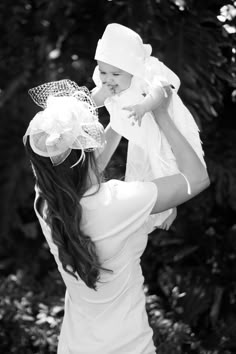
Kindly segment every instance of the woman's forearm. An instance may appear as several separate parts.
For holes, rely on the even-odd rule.
[[[91,92],[91,95],[97,107],[99,107],[104,106],[104,101],[105,99],[104,94],[102,88],[95,87]]]
[[[106,143],[104,148],[97,157],[97,161],[98,163],[99,169],[101,172],[104,171],[104,170],[108,164],[111,158],[119,144],[121,139],[121,136],[112,129],[110,123],[109,123],[105,130],[105,133]]]
[[[176,159],[180,172],[184,174],[189,182],[192,190],[192,188],[201,188],[201,185],[207,183],[209,184],[209,180],[208,175],[206,169],[191,146],[185,138],[180,132],[177,128],[174,123],[169,116],[167,110],[158,110],[158,109],[153,112],[156,121],[165,135],[172,149]],[[194,192],[198,193],[198,189]]]

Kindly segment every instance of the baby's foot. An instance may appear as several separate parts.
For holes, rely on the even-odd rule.
[[[157,227],[164,230],[169,230],[170,226],[171,226],[177,215],[177,208],[173,208],[172,211],[172,212],[163,222],[160,226]]]

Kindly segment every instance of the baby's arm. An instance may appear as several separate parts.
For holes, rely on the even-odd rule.
[[[163,101],[166,95],[165,94],[165,90],[166,89],[159,85],[151,88],[149,93],[147,94],[142,102],[136,105],[123,107],[123,109],[130,111],[128,118],[133,118],[134,122],[138,122],[138,125],[141,126],[141,122],[144,115],[148,112],[150,112],[156,109]]]

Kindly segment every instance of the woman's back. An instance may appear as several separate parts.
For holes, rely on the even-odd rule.
[[[95,243],[97,251],[102,267],[112,271],[101,271],[100,279],[97,285],[97,291],[90,288],[81,280],[77,280],[64,271],[58,256],[58,251],[52,240],[49,228],[36,211],[45,236],[56,261],[67,288],[67,293],[65,305],[65,317],[63,322],[61,338],[59,348],[59,353],[114,353],[155,353],[152,341],[152,332],[148,324],[145,309],[145,298],[143,292],[143,277],[140,265],[140,258],[146,246],[147,240],[147,219],[156,200],[157,189],[153,183],[134,182],[130,183],[113,180],[102,184],[97,193],[97,185],[90,188],[81,200],[82,210],[82,217],[81,228]],[[65,343],[70,343],[67,347]]]

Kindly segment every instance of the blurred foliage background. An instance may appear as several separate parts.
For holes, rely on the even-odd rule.
[[[2,201],[0,207],[0,353],[44,354],[56,352],[57,338],[63,314],[64,287],[40,230],[33,211],[34,183],[29,164],[24,153],[22,138],[29,121],[38,110],[27,94],[28,89],[47,81],[69,78],[92,89],[93,83],[91,78],[95,64],[93,59],[97,42],[109,22],[125,24],[140,33],[145,42],[152,45],[154,54],[176,73],[181,79],[180,95],[193,114],[200,128],[211,182],[211,186],[199,196],[178,208],[178,216],[170,231],[157,231],[152,234],[142,260],[146,283],[147,309],[159,354],[191,353],[196,354],[225,354],[236,353],[236,133],[236,65],[236,2],[232,0],[61,0],[16,0],[12,1],[2,0],[0,4],[0,28],[1,32],[0,53],[0,196]],[[122,141],[107,171],[107,176],[123,178],[125,166],[126,141]],[[108,119],[106,110],[102,109],[100,113],[102,122],[106,125]]]

